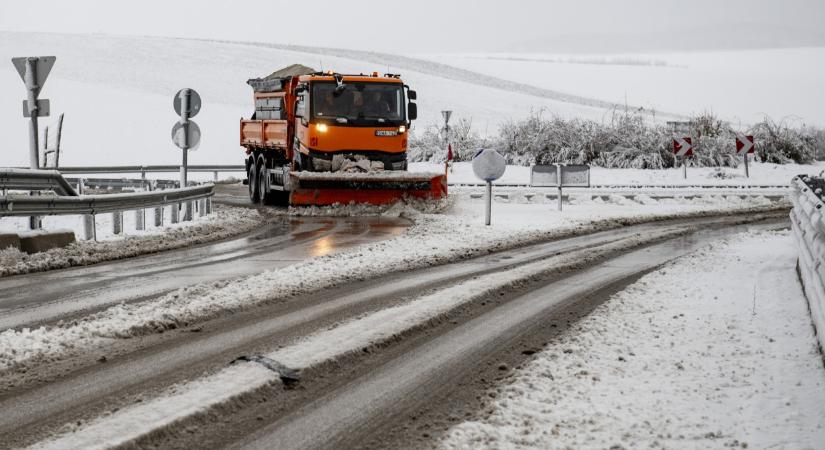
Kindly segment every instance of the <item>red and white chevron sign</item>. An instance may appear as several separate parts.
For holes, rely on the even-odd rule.
[[[755,142],[754,137],[755,136],[749,135],[736,134],[736,154],[739,155],[751,153],[751,154],[755,152],[754,146]]]
[[[692,140],[690,137],[673,137],[673,151],[674,155],[679,156],[689,156],[693,155],[693,151]]]

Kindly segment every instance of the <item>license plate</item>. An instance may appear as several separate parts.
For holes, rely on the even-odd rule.
[[[398,131],[396,130],[376,130],[375,133],[376,136],[396,136],[398,135]]]

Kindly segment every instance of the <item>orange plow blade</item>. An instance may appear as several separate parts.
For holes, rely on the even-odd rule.
[[[446,175],[433,173],[414,173],[398,171],[394,172],[347,173],[327,172],[291,172],[292,191],[290,197],[290,206],[324,206],[336,204],[363,203],[378,205],[386,205],[407,197],[422,199],[439,199],[447,196],[447,182]]]

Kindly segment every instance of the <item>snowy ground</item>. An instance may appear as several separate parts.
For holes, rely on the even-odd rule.
[[[335,254],[313,259],[280,269],[241,279],[190,286],[147,302],[117,305],[71,323],[34,329],[8,330],[0,333],[0,369],[23,363],[43,361],[59,357],[68,348],[64,344],[70,342],[73,350],[103,346],[112,340],[157,332],[178,323],[191,323],[217,316],[226,311],[240,309],[295,295],[319,291],[333,285],[392,271],[401,271],[431,266],[556,237],[590,232],[625,224],[656,219],[732,211],[758,211],[787,205],[787,201],[773,202],[761,197],[742,199],[738,197],[708,196],[692,200],[680,199],[639,203],[620,197],[608,202],[586,200],[570,206],[562,214],[543,204],[510,202],[494,204],[492,227],[483,226],[484,202],[464,196],[452,196],[452,206],[443,214],[425,214],[411,208],[392,208],[385,214],[404,215],[415,220],[415,224],[404,234],[395,238]]]
[[[750,164],[750,178],[744,177],[744,168],[689,168],[687,180],[683,177],[680,169],[648,170],[638,169],[606,169],[592,166],[590,178],[591,185],[697,186],[787,186],[793,177],[800,174],[818,174],[825,169],[825,162],[818,162],[811,165],[790,164],[786,165],[755,163]],[[448,183],[482,183],[473,173],[471,163],[467,162],[454,163],[453,171],[448,173]],[[528,184],[530,180],[530,167],[508,165],[502,178],[494,182],[500,184]],[[410,163],[410,171],[425,172],[444,172],[444,164],[418,163]]]
[[[489,393],[495,400],[484,418],[456,425],[441,444],[445,448],[818,448],[825,440],[825,418],[821,415],[825,397],[825,368],[814,337],[807,305],[795,272],[796,251],[788,231],[738,235],[677,260],[643,278],[616,295],[554,342],[550,342],[529,364],[517,371],[510,381]]]
[[[10,275],[92,264],[194,245],[218,240],[245,233],[261,225],[264,220],[255,209],[224,206],[215,204],[212,215],[197,217],[191,222],[169,223],[167,218],[163,227],[149,227],[143,231],[134,231],[134,214],[124,214],[124,228],[128,234],[111,235],[111,213],[97,216],[99,241],[78,241],[64,248],[57,248],[44,252],[29,255],[14,248],[0,249],[0,276]],[[79,216],[50,216],[45,218],[44,230],[69,229],[77,233],[81,226]],[[1,218],[0,231],[25,231],[25,218]],[[169,218],[168,209],[164,217]]]

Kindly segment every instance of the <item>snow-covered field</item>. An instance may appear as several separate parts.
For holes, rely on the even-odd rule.
[[[811,125],[825,126],[825,111],[819,106],[825,102],[825,90],[821,89],[820,73],[825,69],[825,48],[779,49],[620,55],[589,55],[585,57],[574,55],[504,54],[425,55],[421,57],[501,78],[618,103],[689,115],[711,111],[730,121],[736,127],[761,120],[766,114],[777,120],[787,118]]]
[[[796,251],[788,231],[737,235],[675,261],[646,276],[613,297],[540,352],[508,382],[489,394],[496,399],[484,418],[456,425],[441,444],[446,448],[782,448],[819,449],[825,441],[825,419],[821,413],[825,398],[825,368],[814,337],[807,305],[795,272]]]
[[[444,71],[430,62],[418,60],[397,61],[405,67],[396,66],[384,54],[355,53],[340,57],[342,51],[312,48],[293,50],[252,45],[162,38],[0,32],[0,61],[23,55],[54,55],[58,58],[40,97],[50,99],[52,113],[66,112],[61,162],[66,165],[177,164],[181,153],[171,142],[170,129],[177,119],[172,108],[172,95],[183,87],[195,88],[205,104],[196,119],[204,134],[200,148],[190,155],[190,164],[238,164],[242,159],[242,151],[238,144],[238,120],[252,113],[252,90],[246,83],[247,79],[266,75],[285,66],[296,63],[348,73],[401,72],[406,82],[419,93],[419,124],[440,123],[440,110],[451,109],[472,115],[479,129],[496,129],[500,120],[526,116],[532,108],[546,108],[566,115],[601,119],[605,109],[489,86],[489,80],[476,80],[473,75],[445,77]],[[0,153],[0,166],[27,165],[28,135],[19,100],[25,96],[24,85],[10,63],[0,66],[0,97],[10,100],[0,103],[0,123],[11,124],[0,132],[6,150]]]
[[[185,86],[200,92],[205,105],[196,119],[204,133],[201,147],[190,155],[190,164],[237,164],[242,156],[237,137],[237,120],[251,113],[251,90],[244,81],[294,63],[346,72],[401,72],[406,82],[419,92],[419,119],[413,127],[441,124],[440,110],[454,110],[454,118],[472,117],[474,126],[481,134],[494,134],[503,121],[522,118],[541,108],[559,116],[608,120],[612,104],[625,104],[625,93],[630,105],[656,106],[658,120],[669,120],[677,116],[711,109],[734,122],[754,122],[765,112],[777,118],[796,114],[809,124],[825,125],[820,106],[825,100],[814,74],[821,72],[822,49],[670,55],[656,56],[672,66],[643,65],[554,63],[469,57],[465,55],[425,55],[422,59],[388,54],[281,45],[247,44],[163,38],[0,32],[0,61],[23,55],[56,55],[58,59],[40,97],[50,99],[53,116],[66,112],[62,161],[66,165],[176,164],[181,156],[168,137],[176,117],[171,106],[173,93]],[[0,166],[27,165],[28,136],[19,101],[25,93],[22,83],[12,65],[0,66],[0,94],[8,100],[0,103],[0,123],[9,124],[0,134],[6,150],[0,154]],[[744,70],[751,61],[766,59],[772,63]],[[41,120],[46,125],[55,118]]]
[[[133,231],[134,215],[124,215],[124,227],[132,229],[127,234],[111,235],[110,214],[103,214],[98,219],[98,231],[100,239],[96,241],[78,241],[64,248],[57,248],[29,255],[14,248],[0,249],[0,276],[4,276],[85,265],[131,257],[215,241],[250,231],[262,224],[265,219],[254,209],[215,205],[213,214],[202,217],[195,216],[193,221],[171,224],[166,220],[163,227],[149,227],[142,231]],[[77,232],[81,228],[79,216],[48,216],[44,225],[44,230],[67,229]],[[1,218],[0,223],[0,231],[21,231],[25,229],[25,218]]]

